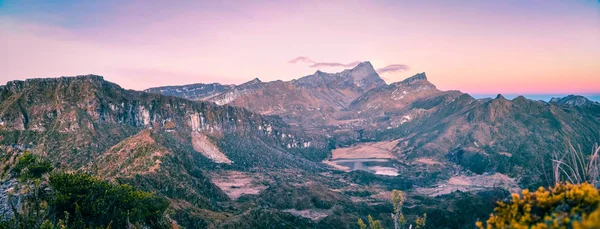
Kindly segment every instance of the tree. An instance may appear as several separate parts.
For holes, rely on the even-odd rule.
[[[402,191],[398,190],[393,190],[392,195],[393,213],[390,213],[394,223],[394,228],[397,229],[405,228],[406,224],[406,221],[402,212],[402,208],[406,199]],[[368,214],[369,229],[383,229],[379,220],[373,220],[372,216]],[[418,217],[415,221],[415,228],[423,228],[426,224],[426,219],[427,215],[424,213],[422,217]],[[357,223],[361,229],[367,229],[367,225],[360,218]],[[412,228],[412,224],[410,224],[408,228]]]
[[[367,229],[367,225],[363,222],[363,220],[359,218],[358,220],[358,224],[360,229]]]
[[[402,207],[405,201],[405,198],[402,191],[397,190],[393,190],[392,195],[392,202],[394,211],[392,214],[392,218],[394,223],[394,227],[395,229],[399,229],[404,226],[405,222],[405,219],[402,213]]]

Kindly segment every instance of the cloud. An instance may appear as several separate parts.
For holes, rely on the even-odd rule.
[[[301,56],[298,57],[293,59],[287,62],[292,64],[301,63],[308,63],[310,68],[329,67],[354,67],[360,63],[360,61],[355,61],[347,64],[335,62],[317,62],[307,57]]]
[[[309,58],[307,57],[302,56],[298,57],[287,62],[290,63],[294,64],[299,62],[308,63],[314,63],[314,61],[313,61]]]
[[[323,67],[354,67],[360,63],[359,61],[355,61],[347,64],[332,62],[314,62],[312,65],[308,66],[312,68]]]
[[[401,64],[393,64],[382,68],[377,69],[376,71],[380,74],[382,74],[390,72],[401,72],[409,70],[409,68],[407,65]]]
[[[360,61],[356,61],[345,64],[336,62],[318,62],[314,61],[308,57],[302,56],[293,59],[287,62],[292,64],[301,63],[308,63],[310,68],[329,67],[354,67],[360,63]],[[388,73],[393,72],[401,72],[409,70],[409,66],[402,64],[392,64],[385,67],[377,69],[376,72],[380,74]]]

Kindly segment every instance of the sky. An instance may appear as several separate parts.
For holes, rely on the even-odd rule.
[[[335,73],[362,61],[370,61],[388,84],[421,72],[426,72],[429,80],[442,90],[459,90],[473,94],[600,94],[600,0],[514,0],[492,1],[475,0],[453,1],[440,0],[420,1],[382,0],[304,1],[206,1],[116,0],[94,1],[66,0],[0,0],[0,84],[19,79],[97,74],[126,88],[139,90],[155,86],[218,82],[228,84],[245,82],[257,77],[263,81],[289,80],[311,74],[318,70]]]

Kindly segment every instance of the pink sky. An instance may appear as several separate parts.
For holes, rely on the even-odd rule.
[[[293,79],[313,73],[318,69],[327,72],[341,71],[344,67],[328,67],[312,68],[307,64],[287,62],[301,55],[320,62],[348,63],[369,60],[377,69],[394,64],[409,66],[408,70],[385,73],[381,76],[388,82],[398,81],[420,72],[426,72],[431,82],[446,90],[455,89],[470,93],[600,93],[600,3],[596,1],[514,1],[462,1],[458,4],[447,1],[406,1],[309,1],[273,3],[269,1],[226,1],[222,3],[177,3],[157,1],[108,1],[93,4],[76,1],[60,1],[54,5],[37,5],[28,1],[5,1],[0,4],[0,85],[10,80],[88,74],[98,74],[126,88],[141,89],[155,86],[197,83],[241,83],[257,77],[264,81]]]

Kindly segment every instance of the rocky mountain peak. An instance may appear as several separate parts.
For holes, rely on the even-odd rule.
[[[295,85],[301,87],[308,87],[312,88],[317,87],[331,87],[339,89],[350,88],[354,88],[362,91],[385,85],[385,83],[379,76],[370,62],[366,61],[360,63],[353,68],[344,70],[344,71],[337,73],[328,73],[318,70],[313,75],[309,75],[290,82]]]
[[[423,72],[422,72],[398,82],[391,84],[397,86],[395,87],[402,86],[426,86],[431,88],[435,88],[435,86],[428,81],[425,73]]]
[[[247,82],[242,84],[243,85],[250,85],[254,84],[261,83],[263,82],[258,78],[255,78]]]
[[[408,78],[402,81],[401,82],[405,84],[414,84],[412,83],[427,81],[427,78],[425,72],[422,72]]]
[[[359,70],[364,71],[370,71],[375,72],[375,70],[372,64],[368,61],[365,61],[361,62],[353,68],[350,70],[355,71]]]
[[[552,98],[549,103],[554,103],[563,105],[576,106],[583,106],[594,103],[586,98],[587,97],[576,95],[568,95],[568,96],[561,98]]]
[[[363,90],[381,86],[385,85],[385,81],[383,81],[375,70],[372,64],[368,60],[360,63],[352,69],[346,70],[342,73],[343,76],[345,72],[346,80],[350,81],[359,88],[363,89]]]
[[[519,95],[519,96],[513,99],[512,102],[518,103],[522,104],[528,102],[527,97],[526,99],[523,95]]]

